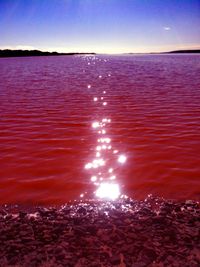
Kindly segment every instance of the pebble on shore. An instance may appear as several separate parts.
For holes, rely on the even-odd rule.
[[[39,266],[46,267],[54,267],[58,266],[73,267],[109,267],[113,266],[124,267],[163,267],[167,266],[182,267],[200,267],[200,214],[199,203],[193,201],[177,202],[150,197],[143,201],[137,201],[130,199],[109,202],[97,201],[91,201],[74,203],[70,203],[57,207],[36,207],[28,210],[20,207],[10,206],[1,206],[0,211],[0,266],[35,267]]]

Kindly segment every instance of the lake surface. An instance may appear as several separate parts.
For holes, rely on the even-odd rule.
[[[85,198],[109,198],[113,199],[125,195],[138,199],[143,199],[149,194],[167,198],[200,200],[200,55],[186,55],[92,56],[66,56],[44,57],[0,58],[0,203],[48,204],[61,203],[70,200]]]

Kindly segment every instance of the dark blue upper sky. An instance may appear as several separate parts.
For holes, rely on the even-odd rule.
[[[70,51],[86,52],[87,51],[115,53],[122,52],[143,52],[164,51],[176,49],[193,48],[200,48],[200,0],[0,0],[0,48],[31,48],[35,48],[43,50]]]

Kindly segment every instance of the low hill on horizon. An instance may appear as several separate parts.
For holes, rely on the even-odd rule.
[[[67,53],[49,52],[45,52],[38,50],[19,50],[3,49],[5,50],[0,50],[0,57],[18,57],[35,56],[51,56],[68,55],[73,55],[96,54],[94,53]]]
[[[164,52],[167,53],[200,53],[200,49],[190,49],[188,50],[176,50],[168,52]]]
[[[94,55],[97,53],[91,52],[93,53],[75,52],[66,53],[52,52],[36,50],[19,50],[3,49],[5,50],[0,50],[0,58],[3,57],[20,57],[39,56],[51,56],[70,55],[87,55],[92,54],[90,55]],[[172,54],[179,53],[177,54],[190,53],[200,53],[200,49],[192,49],[188,50],[177,50],[165,52],[161,52],[143,53],[124,53],[127,54],[149,54]]]

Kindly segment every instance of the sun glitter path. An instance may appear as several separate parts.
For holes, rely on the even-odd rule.
[[[99,96],[94,95],[93,98],[94,103],[98,109],[100,108],[102,116],[100,120],[93,121],[91,125],[92,130],[97,137],[97,143],[95,144],[94,153],[91,158],[91,161],[85,164],[85,168],[90,175],[90,181],[92,182],[96,189],[94,193],[97,198],[110,200],[114,200],[120,197],[126,197],[125,195],[121,194],[120,185],[117,181],[116,169],[121,165],[125,164],[127,159],[126,155],[122,154],[117,150],[113,148],[111,138],[108,133],[108,128],[109,130],[112,119],[104,116],[105,111],[109,104],[106,90],[102,90]],[[85,59],[87,63],[91,68],[95,61],[102,61],[96,57],[86,57]],[[105,78],[109,78],[112,76],[110,72],[103,75],[98,75],[97,78],[99,81],[101,87],[101,81]],[[93,84],[87,84],[87,88],[93,90]],[[79,197],[84,197],[85,195],[83,192]],[[108,60],[104,60],[104,63],[108,62]]]

